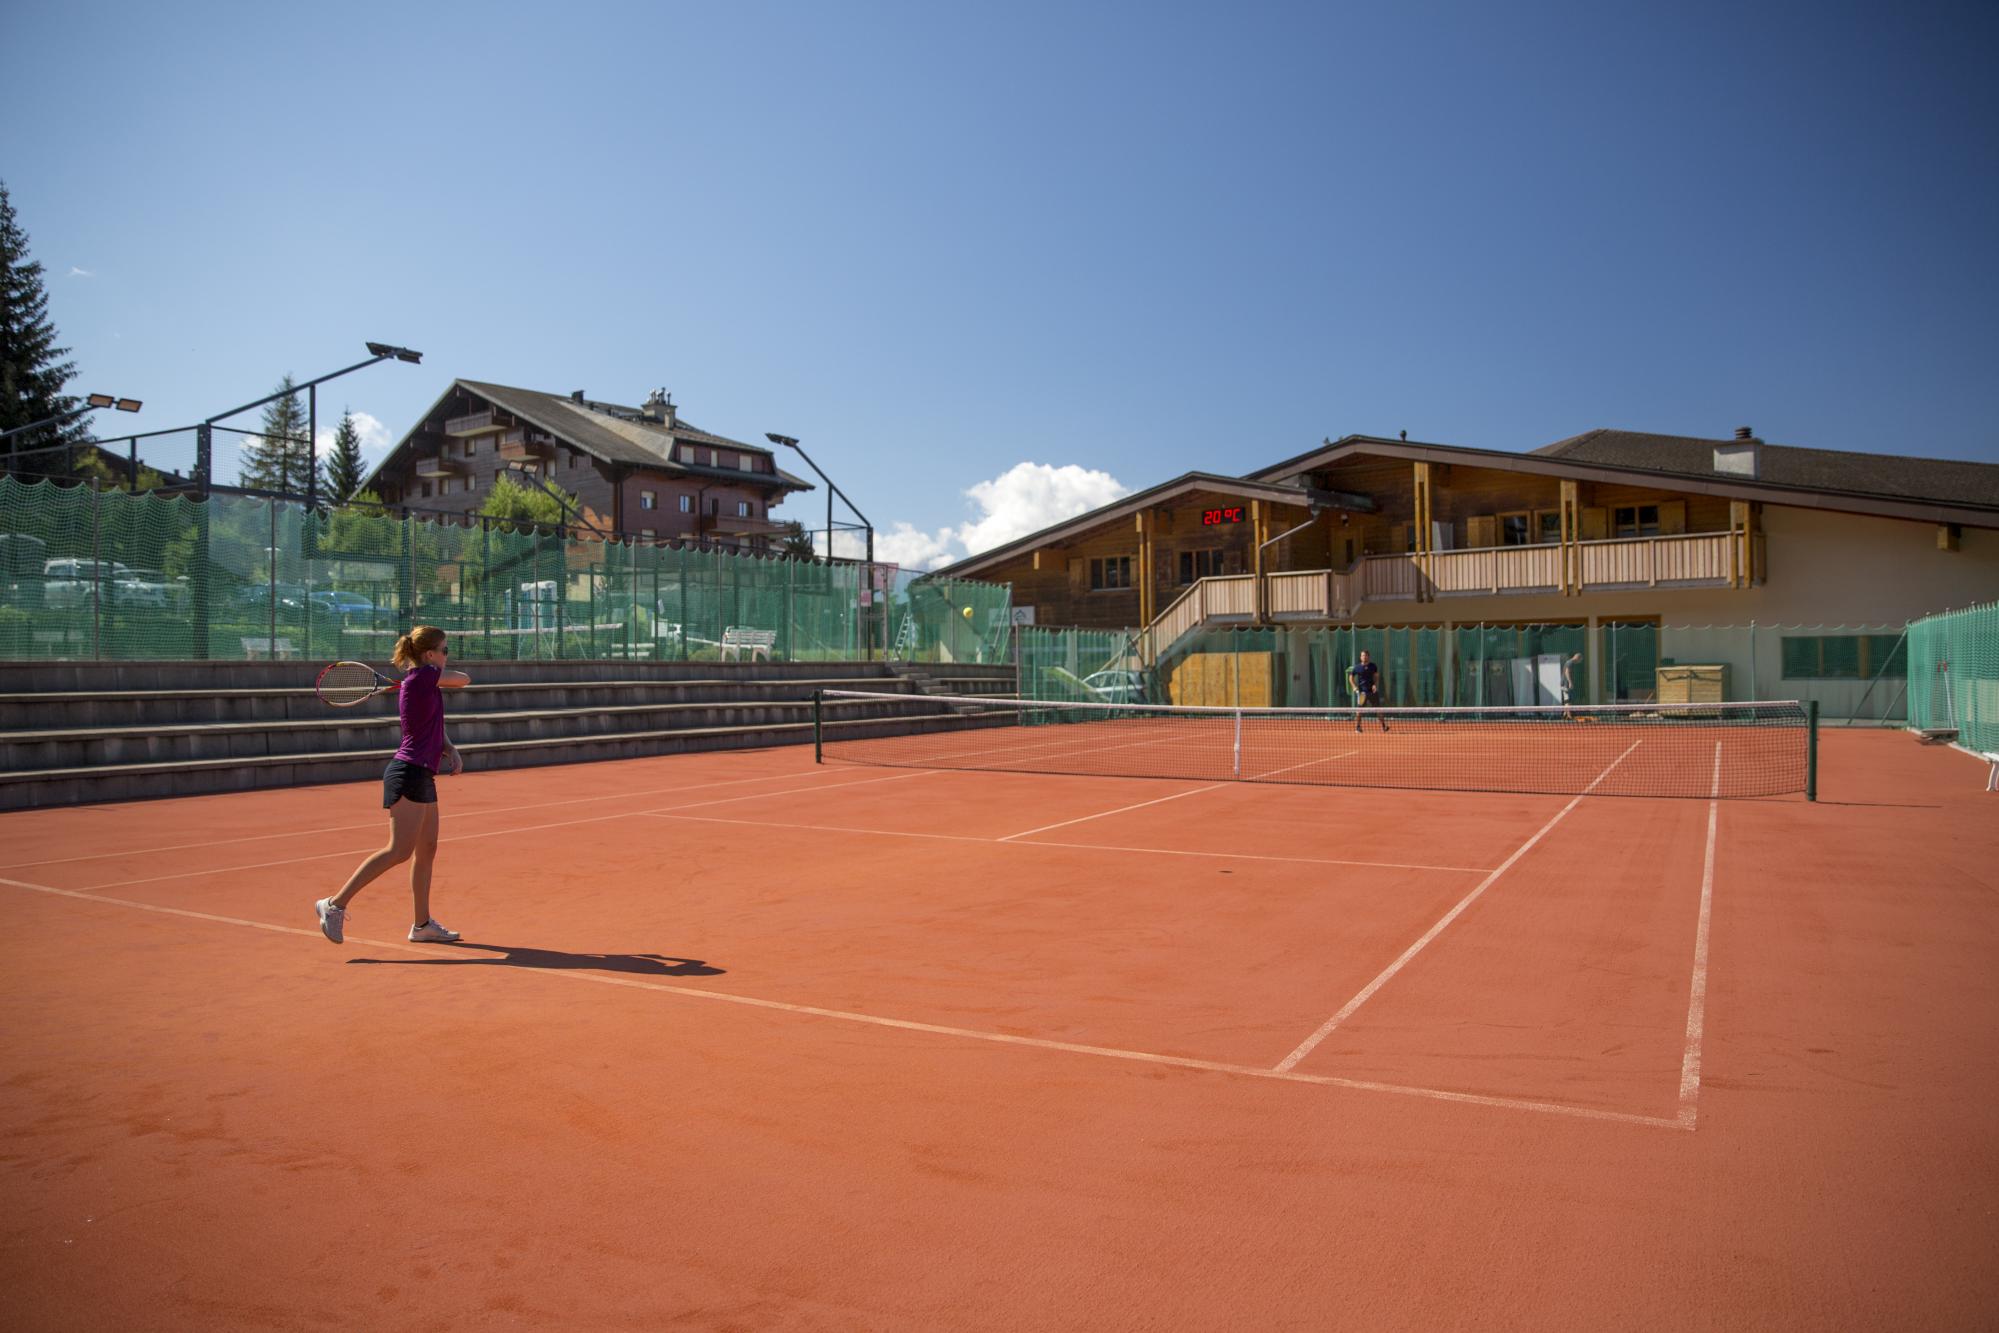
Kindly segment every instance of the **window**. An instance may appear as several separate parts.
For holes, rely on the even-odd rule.
[[[656,530],[650,527],[640,528],[640,535],[644,540],[651,541],[656,539]]]
[[[1786,636],[1781,639],[1782,673],[1785,679],[1872,679],[1877,676],[1900,679],[1906,676],[1906,652],[1899,634]]]
[[[1530,543],[1530,514],[1524,512],[1504,513],[1499,515],[1500,529],[1500,545],[1505,546],[1522,546]]]
[[[749,517],[751,508],[749,501],[738,501],[736,504],[736,516],[741,517]]]
[[[428,482],[423,482],[421,488],[421,493],[423,498],[430,498],[432,493],[432,485]]]
[[[751,463],[750,456],[746,454],[737,454],[737,466],[740,470],[751,471]]]
[[[719,514],[719,504],[720,502],[718,498],[710,498],[707,502],[707,512],[709,516],[715,516]]]
[[[649,511],[656,509],[657,505],[657,497],[655,492],[650,490],[642,490],[640,500],[642,510]]]
[[[581,456],[578,451],[572,450],[568,452],[568,467],[573,470],[579,466],[581,461]]]
[[[1217,548],[1179,552],[1179,582],[1183,585],[1191,584],[1203,578],[1221,575],[1223,568],[1223,550]]]
[[[449,495],[451,490],[451,478],[443,478],[438,482],[439,496]]]
[[[693,497],[686,494],[681,494],[678,498],[678,504],[679,512],[685,514],[693,512]]]
[[[1643,505],[1620,506],[1613,509],[1613,537],[1657,536],[1660,532],[1659,507],[1656,503]]]
[[[1561,540],[1561,515],[1559,510],[1551,511],[1544,510],[1537,513],[1538,542],[1544,544],[1558,544]]]
[[[1090,587],[1092,591],[1127,589],[1132,586],[1131,572],[1132,556],[1119,556],[1104,558],[1095,558],[1090,561]]]
[[[712,448],[708,450],[708,465],[711,467],[719,467],[719,452]]]

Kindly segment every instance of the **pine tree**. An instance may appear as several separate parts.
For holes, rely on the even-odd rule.
[[[20,228],[4,183],[0,183],[0,432],[74,410],[80,401],[62,391],[75,372],[75,362],[64,360],[70,350],[54,345],[58,334],[48,318],[42,264],[28,258],[28,237]],[[87,441],[92,435],[87,420],[79,420],[18,435],[1,446],[9,453]],[[60,468],[60,454],[41,453],[20,463],[24,475],[45,475]]]
[[[295,392],[293,378],[288,374],[280,381],[277,391],[284,395],[266,406],[259,436],[246,438],[239,470],[240,484],[247,488],[303,497],[311,470],[319,467],[311,443],[306,440],[308,425],[305,412]]]
[[[335,435],[332,451],[325,465],[325,487],[328,499],[335,504],[345,504],[361,487],[365,474],[358,431],[350,411],[344,411]]]

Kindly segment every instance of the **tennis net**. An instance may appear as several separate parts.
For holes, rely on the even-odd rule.
[[[1816,794],[1816,707],[1794,702],[1370,709],[1189,707],[824,690],[814,706],[818,759],[900,767],[1447,790],[1704,798]]]

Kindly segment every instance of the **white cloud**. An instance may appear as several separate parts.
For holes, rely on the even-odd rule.
[[[68,273],[68,276],[85,278],[86,279],[94,278],[97,274],[93,271],[87,270],[76,266],[72,266]]]
[[[929,533],[903,520],[876,534],[876,558],[912,569],[933,569],[1002,545],[1126,496],[1132,492],[1108,473],[1071,464],[1058,467],[1024,460],[993,479],[976,483],[963,493],[977,509],[977,515],[958,527],[946,526]],[[836,555],[859,557],[864,553],[864,536],[859,533],[839,532],[833,541]]]
[[[385,456],[393,441],[388,428],[378,419],[366,412],[352,412],[352,416],[359,439],[365,467],[370,469]],[[315,439],[315,451],[321,458],[331,454],[339,423],[337,416],[331,424],[321,423]]]

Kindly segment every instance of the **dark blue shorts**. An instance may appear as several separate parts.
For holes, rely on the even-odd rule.
[[[391,807],[400,799],[407,799],[416,804],[435,804],[437,800],[434,771],[405,760],[393,759],[385,769],[383,783],[383,808]]]

